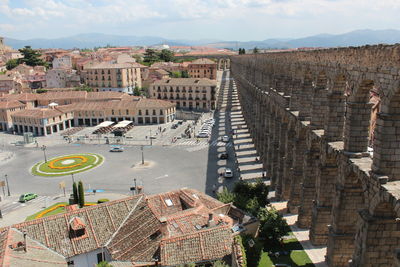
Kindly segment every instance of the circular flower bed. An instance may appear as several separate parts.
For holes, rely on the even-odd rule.
[[[31,170],[33,175],[42,176],[62,176],[85,171],[89,170],[103,163],[104,157],[98,154],[88,153],[83,154],[78,154],[61,156],[51,159],[46,162],[41,162],[34,165]]]
[[[49,167],[53,169],[66,169],[73,168],[79,166],[88,161],[87,157],[81,156],[71,156],[67,157],[64,157],[55,159],[49,162]],[[78,161],[74,160],[70,161],[67,161],[72,159],[76,159],[80,160],[80,163],[74,164],[75,165],[68,164],[69,162],[74,163]],[[57,166],[58,163],[60,163],[60,160],[62,165],[66,165],[68,166]]]

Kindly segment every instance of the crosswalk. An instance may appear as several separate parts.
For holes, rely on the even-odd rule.
[[[175,143],[171,144],[171,146],[180,146],[185,147],[185,150],[191,152],[197,151],[208,148],[209,147],[227,147],[232,146],[232,142],[225,143],[227,142],[223,142],[218,139],[212,140],[203,139],[198,141],[194,140],[180,140]]]
[[[38,197],[32,200],[25,203],[23,203],[16,201],[0,206],[1,211],[3,215],[4,215],[13,211],[19,208],[27,206],[38,206],[38,207],[42,205],[44,209],[47,203],[47,205],[50,205],[51,200],[52,201],[49,197],[45,196],[38,196]],[[46,200],[47,198],[47,202]]]

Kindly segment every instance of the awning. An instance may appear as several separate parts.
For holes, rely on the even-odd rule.
[[[132,121],[125,120],[123,121],[117,123],[119,124],[114,125],[113,128],[124,127],[125,127],[132,123]]]
[[[96,128],[106,127],[111,125],[115,122],[109,121],[105,121],[101,123],[96,126]]]

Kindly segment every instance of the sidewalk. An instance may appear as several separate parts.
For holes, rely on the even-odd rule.
[[[286,211],[287,201],[282,201],[280,202],[272,202],[271,205],[281,212],[286,220],[292,231],[294,235],[301,244],[304,250],[307,254],[316,267],[328,267],[325,261],[326,250],[326,246],[313,246],[309,240],[309,230],[305,229],[301,229],[296,226],[296,223],[298,215],[294,214],[287,214]]]

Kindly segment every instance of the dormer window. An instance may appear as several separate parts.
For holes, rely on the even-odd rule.
[[[81,217],[75,217],[70,220],[69,225],[70,238],[82,238],[86,237],[86,224]]]

